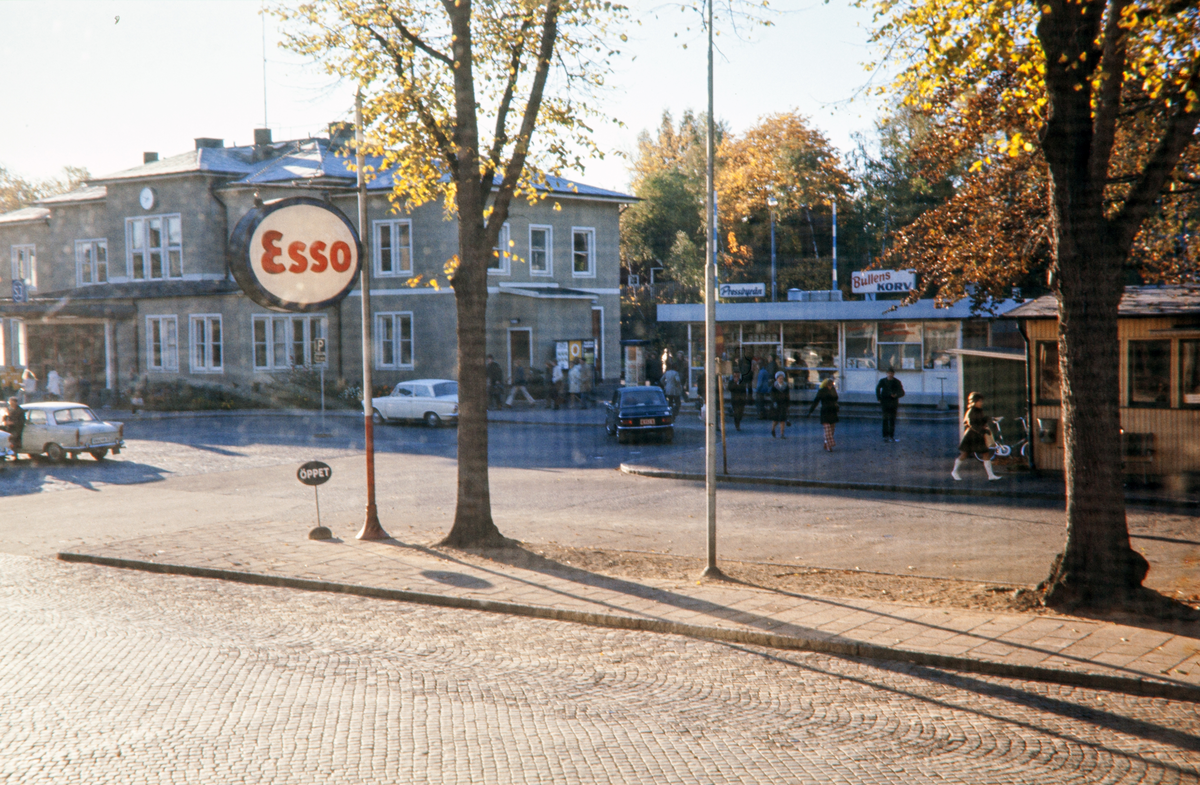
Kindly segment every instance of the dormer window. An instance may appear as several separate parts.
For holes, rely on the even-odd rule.
[[[127,241],[127,264],[129,277],[134,280],[182,279],[182,236],[180,214],[132,218],[126,219]]]

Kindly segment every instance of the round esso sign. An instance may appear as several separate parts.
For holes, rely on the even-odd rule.
[[[303,312],[325,309],[343,299],[354,285],[360,270],[360,244],[353,226],[342,212],[328,203],[305,197],[295,197],[272,202],[250,211],[237,224],[230,242],[229,261],[234,276],[245,293],[258,304],[280,311]]]

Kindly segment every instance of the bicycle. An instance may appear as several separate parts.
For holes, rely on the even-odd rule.
[[[1015,418],[1021,425],[1024,431],[1024,436],[1014,444],[1010,445],[1005,442],[1001,424],[1005,417],[998,416],[991,419],[995,427],[993,455],[993,459],[1009,460],[1018,455],[1022,458],[1028,458],[1029,440],[1029,432],[1028,421],[1024,416]],[[982,461],[986,459],[978,458]]]

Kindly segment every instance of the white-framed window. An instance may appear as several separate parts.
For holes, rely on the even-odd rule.
[[[178,371],[178,340],[176,315],[168,316],[147,316],[146,321],[146,338],[147,368],[152,371]]]
[[[75,244],[75,251],[77,270],[77,285],[81,286],[105,283],[108,279],[107,245],[106,239],[90,239],[88,240],[77,240]]]
[[[411,220],[380,220],[373,223],[374,239],[374,275],[383,277],[412,274],[412,251]]]
[[[127,273],[132,280],[182,279],[182,236],[180,214],[126,218],[127,248]]]
[[[220,314],[198,314],[190,316],[191,330],[191,372],[196,373],[223,373],[223,341],[222,318]]]
[[[375,364],[377,369],[412,369],[414,365],[413,344],[413,328],[411,312],[397,312],[393,313],[377,313],[375,319]]]
[[[312,344],[314,340],[327,338],[327,317],[323,315],[263,315],[252,316],[252,350],[255,371],[283,370],[296,366],[312,366]],[[321,368],[325,363],[316,365]]]
[[[541,225],[531,225],[529,229],[529,258],[530,274],[550,276],[553,274],[553,234],[551,226]]]
[[[572,273],[574,277],[595,277],[595,230],[591,228],[584,228],[574,227],[572,231]]]
[[[12,280],[22,280],[28,289],[33,290],[37,289],[36,245],[15,245],[11,247],[12,273]]]
[[[493,249],[493,256],[489,261],[488,274],[509,275],[511,271],[512,249],[513,244],[509,224],[505,223],[500,230],[498,241],[498,246]]]

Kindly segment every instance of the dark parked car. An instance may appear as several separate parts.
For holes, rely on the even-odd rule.
[[[674,434],[674,417],[661,387],[645,387],[618,388],[610,402],[606,403],[606,430],[609,435],[616,435],[620,443],[625,443],[631,434],[653,434],[661,436],[664,442],[672,442]]]

